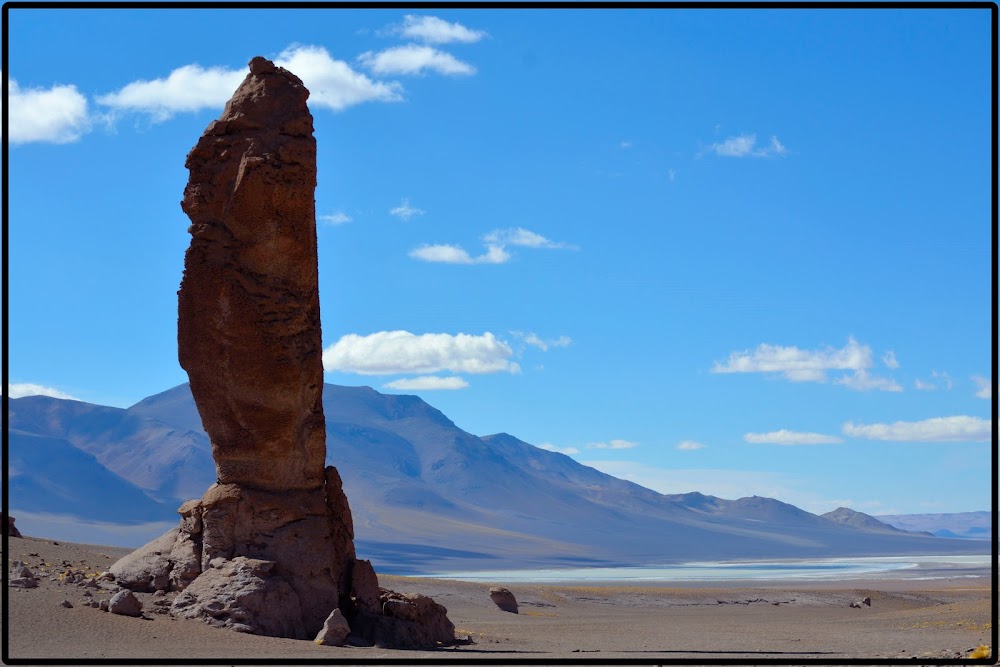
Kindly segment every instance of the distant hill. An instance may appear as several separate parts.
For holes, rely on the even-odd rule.
[[[883,522],[867,514],[844,507],[840,507],[833,511],[820,515],[824,518],[845,525],[866,531],[885,533],[909,533],[927,536],[932,536],[930,532],[906,531]]]
[[[992,540],[992,513],[987,511],[937,514],[879,515],[878,519],[886,523],[905,530],[926,532],[941,537],[975,540]]]
[[[665,495],[587,467],[562,454],[543,450],[504,433],[480,437],[465,432],[417,396],[382,394],[368,387],[346,387],[326,384],[323,399],[327,422],[327,462],[339,469],[353,513],[359,556],[371,558],[382,571],[397,573],[521,567],[644,564],[706,560],[983,552],[981,545],[967,541],[931,538],[902,532],[865,530],[817,516],[775,499],[756,497],[726,500],[697,493]],[[151,521],[157,507],[173,511],[183,500],[199,496],[216,480],[210,446],[186,383],[121,410],[42,396],[8,400],[10,427],[27,435],[60,439],[159,503],[149,509]],[[66,504],[65,513],[90,521],[107,520],[117,496],[89,479],[68,477],[74,498],[93,493],[94,503]],[[36,488],[11,486],[11,509],[40,512],[43,491]]]

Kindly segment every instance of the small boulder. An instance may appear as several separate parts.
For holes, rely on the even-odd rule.
[[[516,614],[518,613],[518,606],[515,597],[508,589],[501,587],[492,587],[490,590],[490,598],[501,610]]]
[[[863,604],[870,607],[872,603],[871,597],[866,597],[862,600],[862,604]]]
[[[339,608],[332,611],[325,621],[322,629],[317,635],[315,639],[315,643],[320,645],[339,646],[343,646],[347,636],[350,632],[350,627],[346,619],[341,612]]]
[[[129,589],[122,589],[112,596],[108,604],[108,609],[111,613],[136,617],[141,616],[142,612],[142,603]]]
[[[119,560],[111,566],[110,573],[114,575],[115,581],[120,585],[134,591],[149,592],[167,588],[170,583],[170,573],[173,565],[170,556],[177,539],[178,529],[174,528]]]
[[[852,601],[849,605],[850,608],[856,608],[860,609],[862,605],[860,603]]]
[[[66,608],[73,608],[73,604],[68,600],[64,599],[61,603],[61,607],[62,606]]]
[[[9,586],[13,587],[28,588],[34,588],[38,586],[37,579],[28,567],[18,560],[14,560],[9,573]]]

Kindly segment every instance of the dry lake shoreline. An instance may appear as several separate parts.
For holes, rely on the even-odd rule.
[[[447,608],[458,637],[471,637],[473,643],[434,651],[409,651],[364,647],[325,647],[307,641],[245,635],[155,613],[154,596],[141,593],[146,619],[117,616],[83,605],[85,588],[50,580],[37,571],[41,584],[35,589],[9,588],[9,616],[5,621],[10,658],[78,660],[131,659],[186,660],[211,659],[250,659],[351,660],[388,659],[446,661],[454,658],[526,661],[556,658],[587,661],[699,659],[873,659],[898,658],[935,659],[965,657],[970,649],[991,642],[991,581],[989,577],[949,579],[848,579],[836,581],[737,581],[550,584],[464,581],[380,575],[380,584],[397,591],[426,593]],[[50,572],[66,567],[103,571],[129,549],[75,544],[28,537],[11,539],[7,562],[50,563]],[[521,606],[519,615],[502,611],[489,600],[490,583],[509,587]],[[871,607],[851,608],[849,603],[871,597]],[[94,591],[95,600],[109,595],[104,591]],[[60,606],[67,599],[73,608]]]

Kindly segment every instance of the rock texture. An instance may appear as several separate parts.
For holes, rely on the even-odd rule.
[[[7,515],[7,528],[8,536],[13,537],[22,537],[21,533],[18,530],[15,525],[15,517]]]
[[[385,646],[428,647],[454,642],[454,629],[442,606],[423,596],[408,596],[380,589],[370,562],[356,559],[351,511],[337,470],[323,465],[326,456],[315,217],[316,147],[305,87],[295,75],[258,56],[219,119],[211,123],[186,160],[190,175],[181,206],[193,222],[179,297],[178,337],[179,357],[210,441],[218,480],[200,497],[179,507],[180,526],[117,562],[110,571],[120,585],[135,591],[179,591],[170,608],[172,614],[243,632],[307,640],[329,630],[332,644],[344,625],[362,640]]]
[[[179,364],[187,371],[203,425],[210,438],[219,482],[268,491],[307,490],[322,487],[325,450],[325,423],[321,402],[323,379],[315,221],[316,151],[312,117],[306,105],[308,91],[296,76],[260,57],[251,60],[250,72],[226,106],[220,118],[211,123],[186,160],[190,175],[181,206],[192,222],[178,307]]]

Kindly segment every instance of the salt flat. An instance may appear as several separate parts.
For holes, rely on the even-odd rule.
[[[627,658],[670,659],[779,658],[783,659],[944,658],[964,657],[973,647],[991,642],[990,581],[986,578],[920,580],[914,579],[761,582],[727,582],[720,584],[515,584],[496,580],[514,593],[521,607],[518,615],[501,611],[489,600],[490,583],[382,575],[379,583],[398,591],[425,593],[446,606],[460,637],[471,637],[471,644],[431,651],[409,651],[364,647],[326,647],[309,642],[241,634],[155,613],[152,594],[136,594],[144,603],[145,619],[117,616],[82,606],[84,588],[52,581],[42,575],[38,589],[9,589],[10,615],[5,621],[10,658],[61,659],[263,659],[342,660],[382,658],[423,659],[478,658],[523,660],[559,658],[614,661]],[[48,562],[56,572],[64,561],[75,568],[105,569],[128,550],[30,538],[11,538],[7,561],[23,560],[40,575],[35,563]],[[850,608],[850,602],[871,596],[872,607]],[[106,592],[97,591],[95,598],[108,597]],[[65,598],[75,607],[60,606]]]

